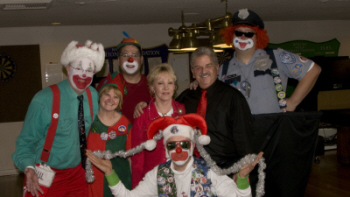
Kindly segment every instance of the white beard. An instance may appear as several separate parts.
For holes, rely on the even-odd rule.
[[[245,40],[243,40],[237,37],[235,37],[233,41],[233,44],[235,48],[240,50],[244,51],[253,47],[254,45],[254,43],[252,39],[250,38],[249,38]],[[241,47],[239,43],[247,43],[247,45],[243,48]]]
[[[127,61],[125,61],[122,66],[123,66],[124,70],[129,74],[133,74],[138,70],[139,66],[137,62],[135,61],[131,63]],[[127,65],[132,65],[135,67],[133,68],[128,68]]]

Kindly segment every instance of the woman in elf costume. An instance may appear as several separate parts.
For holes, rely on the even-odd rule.
[[[98,113],[93,123],[87,139],[87,148],[93,151],[101,150],[102,151],[109,150],[112,152],[116,152],[120,150],[127,150],[131,148],[131,135],[130,130],[132,125],[126,117],[120,113],[121,108],[123,101],[123,92],[117,78],[111,79],[109,75],[109,81],[99,90],[99,105],[100,105]],[[89,185],[88,191],[89,193],[89,197],[102,197],[113,196],[108,186],[106,179],[101,171],[94,167],[93,168],[95,177],[95,181]],[[111,159],[113,167],[118,173],[122,182],[127,188],[131,189],[131,178],[130,161],[131,160],[119,157]]]

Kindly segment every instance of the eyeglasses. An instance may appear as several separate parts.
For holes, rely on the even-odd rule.
[[[175,149],[177,145],[178,144],[179,144],[181,148],[185,149],[189,149],[191,146],[191,145],[190,141],[174,141],[172,142],[168,142],[166,145],[166,146],[169,151]]]
[[[247,32],[235,31],[235,36],[240,37],[243,35],[248,38],[252,38],[256,33],[252,32]]]
[[[126,54],[122,54],[119,56],[126,58],[130,58],[128,57],[136,58],[141,56],[138,54],[133,53],[129,55],[130,54],[124,53]]]
[[[89,74],[93,74],[94,72],[95,71],[90,68],[86,70],[85,70],[80,67],[76,67],[70,66],[72,68],[78,71],[83,73],[84,71]]]

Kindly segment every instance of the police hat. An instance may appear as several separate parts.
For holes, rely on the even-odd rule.
[[[250,10],[246,9],[240,9],[239,11],[234,14],[232,20],[232,24],[233,26],[241,24],[243,24],[251,26],[256,26],[261,29],[264,29],[264,24],[261,18],[254,12]]]

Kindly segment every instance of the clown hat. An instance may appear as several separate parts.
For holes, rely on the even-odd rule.
[[[127,45],[133,45],[137,47],[140,51],[141,53],[142,49],[140,44],[136,39],[132,38],[124,38],[117,46],[117,50],[120,51],[122,47],[126,46]]]
[[[148,140],[146,143],[145,148],[150,151],[156,147],[156,141],[152,139],[154,135],[156,135],[160,130],[163,134],[164,142],[164,145],[168,139],[173,136],[183,136],[188,138],[192,141],[194,141],[195,128],[199,128],[202,135],[198,138],[199,144],[206,145],[210,143],[210,138],[207,134],[207,126],[205,121],[203,117],[197,114],[191,113],[193,114],[187,114],[178,118],[168,117],[162,117],[157,119],[152,122],[148,128],[147,132]]]
[[[239,11],[234,14],[232,20],[232,24],[233,26],[241,24],[247,25],[255,27],[255,26],[261,29],[264,29],[264,24],[261,18],[254,12],[250,10],[246,9],[240,9]]]
[[[85,46],[80,45],[79,46],[77,41],[71,41],[63,52],[62,56],[61,57],[61,63],[64,67],[65,66],[79,58],[87,58],[91,59],[94,63],[96,67],[95,73],[101,70],[104,64],[105,60],[105,53],[103,45],[99,43],[92,43],[92,41],[88,40],[87,40],[85,44]]]

